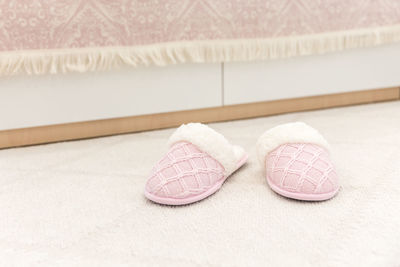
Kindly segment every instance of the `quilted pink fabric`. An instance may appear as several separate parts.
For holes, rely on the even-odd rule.
[[[153,168],[145,189],[149,193],[161,198],[168,198],[181,199],[196,196],[202,194],[215,185],[218,181],[222,181],[224,177],[223,173],[224,169],[220,163],[207,154],[201,151],[191,143],[185,142],[180,142],[173,145],[167,153]]]
[[[294,35],[300,35],[393,25],[400,23],[400,0],[376,0],[372,1],[342,0],[317,1],[313,0],[254,0],[238,1],[216,0],[145,0],[137,1],[115,0],[0,0],[0,51],[39,49],[71,48],[115,46],[133,46],[178,41],[254,38],[273,38]]]
[[[330,158],[329,154],[324,148],[311,144],[283,144],[266,156],[266,170],[268,182],[283,191],[297,193],[306,195],[309,194],[328,194],[336,191],[339,187],[337,174]]]

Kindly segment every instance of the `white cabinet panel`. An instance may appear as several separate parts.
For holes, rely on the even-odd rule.
[[[343,92],[396,86],[400,86],[400,44],[394,45],[363,49],[351,50],[333,54],[301,57],[283,60],[274,60],[262,62],[240,63],[224,63],[224,69],[225,78],[224,83],[225,105],[233,104],[264,101]]]
[[[131,68],[108,72],[104,72],[77,74],[78,73],[68,74],[37,76],[0,77],[0,130],[82,121],[155,113],[219,106],[222,102],[221,95],[221,64],[183,64],[166,67],[152,67],[135,69]]]

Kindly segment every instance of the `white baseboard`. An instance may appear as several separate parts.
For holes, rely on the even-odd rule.
[[[400,44],[396,44],[374,48],[348,51],[326,55],[301,57],[289,59],[247,63],[225,63],[222,71],[222,64],[189,64],[164,67],[134,68],[127,68],[117,71],[79,74],[74,73],[58,75],[0,77],[0,130],[14,129],[47,125],[122,117],[220,106],[273,100],[389,87],[400,85]]]
[[[213,107],[221,105],[221,64],[192,64],[190,65],[179,65],[164,67],[138,68],[140,69],[127,68],[116,71],[79,74],[74,73],[55,75],[31,76],[23,76],[0,78],[0,130],[93,120],[113,118],[200,108]]]
[[[351,50],[319,56],[312,56],[300,57],[284,60],[244,63],[224,63],[224,69],[225,84],[224,101],[226,105],[300,97],[365,90],[398,86],[400,85],[400,44],[372,48]]]

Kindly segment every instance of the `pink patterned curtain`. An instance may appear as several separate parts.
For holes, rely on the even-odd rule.
[[[381,45],[400,41],[400,0],[197,0],[0,0],[0,75],[10,75],[24,72],[35,74],[80,71],[104,70],[123,65],[161,65],[190,62],[207,62],[261,60],[311,54],[319,54],[353,48]]]
[[[367,1],[353,0],[212,0],[68,0],[0,0],[0,51],[31,49],[47,49],[116,46],[133,46],[178,41],[254,38],[271,38],[364,28],[384,26],[400,24],[400,0],[371,0]]]

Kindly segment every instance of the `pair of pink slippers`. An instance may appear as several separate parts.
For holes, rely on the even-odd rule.
[[[202,123],[190,123],[181,126],[171,135],[169,142],[169,150],[164,156],[153,168],[150,176],[145,187],[145,197],[157,203],[171,205],[182,205],[192,203],[203,199],[218,191],[224,182],[229,176],[246,163],[248,155],[241,147],[230,144],[225,137]],[[320,201],[332,198],[339,191],[338,177],[336,173],[329,154],[329,145],[318,131],[302,122],[296,122],[277,126],[265,132],[259,139],[257,143],[257,152],[259,160],[265,170],[266,180],[273,191],[286,197],[301,200]]]

